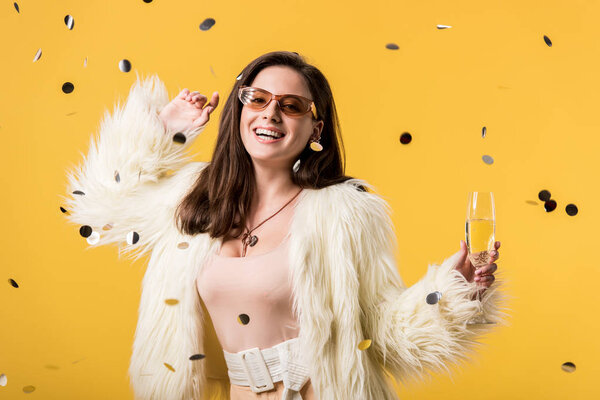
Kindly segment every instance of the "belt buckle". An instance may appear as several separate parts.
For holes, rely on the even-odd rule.
[[[274,384],[265,362],[261,351],[260,351],[258,347],[244,351],[241,355],[241,363],[246,373],[251,388],[253,392],[258,393],[270,390],[274,388]],[[256,385],[249,367],[247,366],[246,361],[246,354],[251,354],[255,355],[255,359],[258,361],[258,365],[260,374],[266,381],[266,385],[256,386]]]

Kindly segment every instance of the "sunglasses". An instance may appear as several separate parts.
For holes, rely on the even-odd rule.
[[[264,110],[273,98],[278,104],[283,113],[289,116],[300,116],[312,111],[314,119],[317,120],[317,112],[313,101],[302,96],[289,94],[281,95],[274,95],[268,91],[263,89],[242,85],[239,89],[238,97],[243,104],[254,110]]]

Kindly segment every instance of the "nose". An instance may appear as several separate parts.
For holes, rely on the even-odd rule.
[[[271,99],[271,100],[263,110],[263,116],[270,118],[276,116],[280,117],[279,113],[281,112],[281,108],[279,107],[279,103],[275,99]]]

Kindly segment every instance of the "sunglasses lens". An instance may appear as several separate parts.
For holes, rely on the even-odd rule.
[[[271,97],[268,93],[250,88],[244,88],[241,93],[241,102],[253,109],[258,110],[263,109],[269,101]],[[281,98],[279,102],[283,112],[288,115],[300,115],[306,112],[309,108],[310,103],[297,96],[289,95]]]
[[[280,101],[281,106],[283,111],[290,115],[298,115],[307,111],[308,105],[304,103],[302,99],[298,97],[292,96],[284,96]]]

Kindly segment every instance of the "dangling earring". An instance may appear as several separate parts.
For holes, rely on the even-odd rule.
[[[314,151],[318,152],[323,150],[323,146],[319,143],[320,139],[316,141],[311,141],[310,146],[310,148]]]
[[[301,161],[299,158],[295,163],[293,167],[293,172],[296,174],[299,169],[299,168]]]

